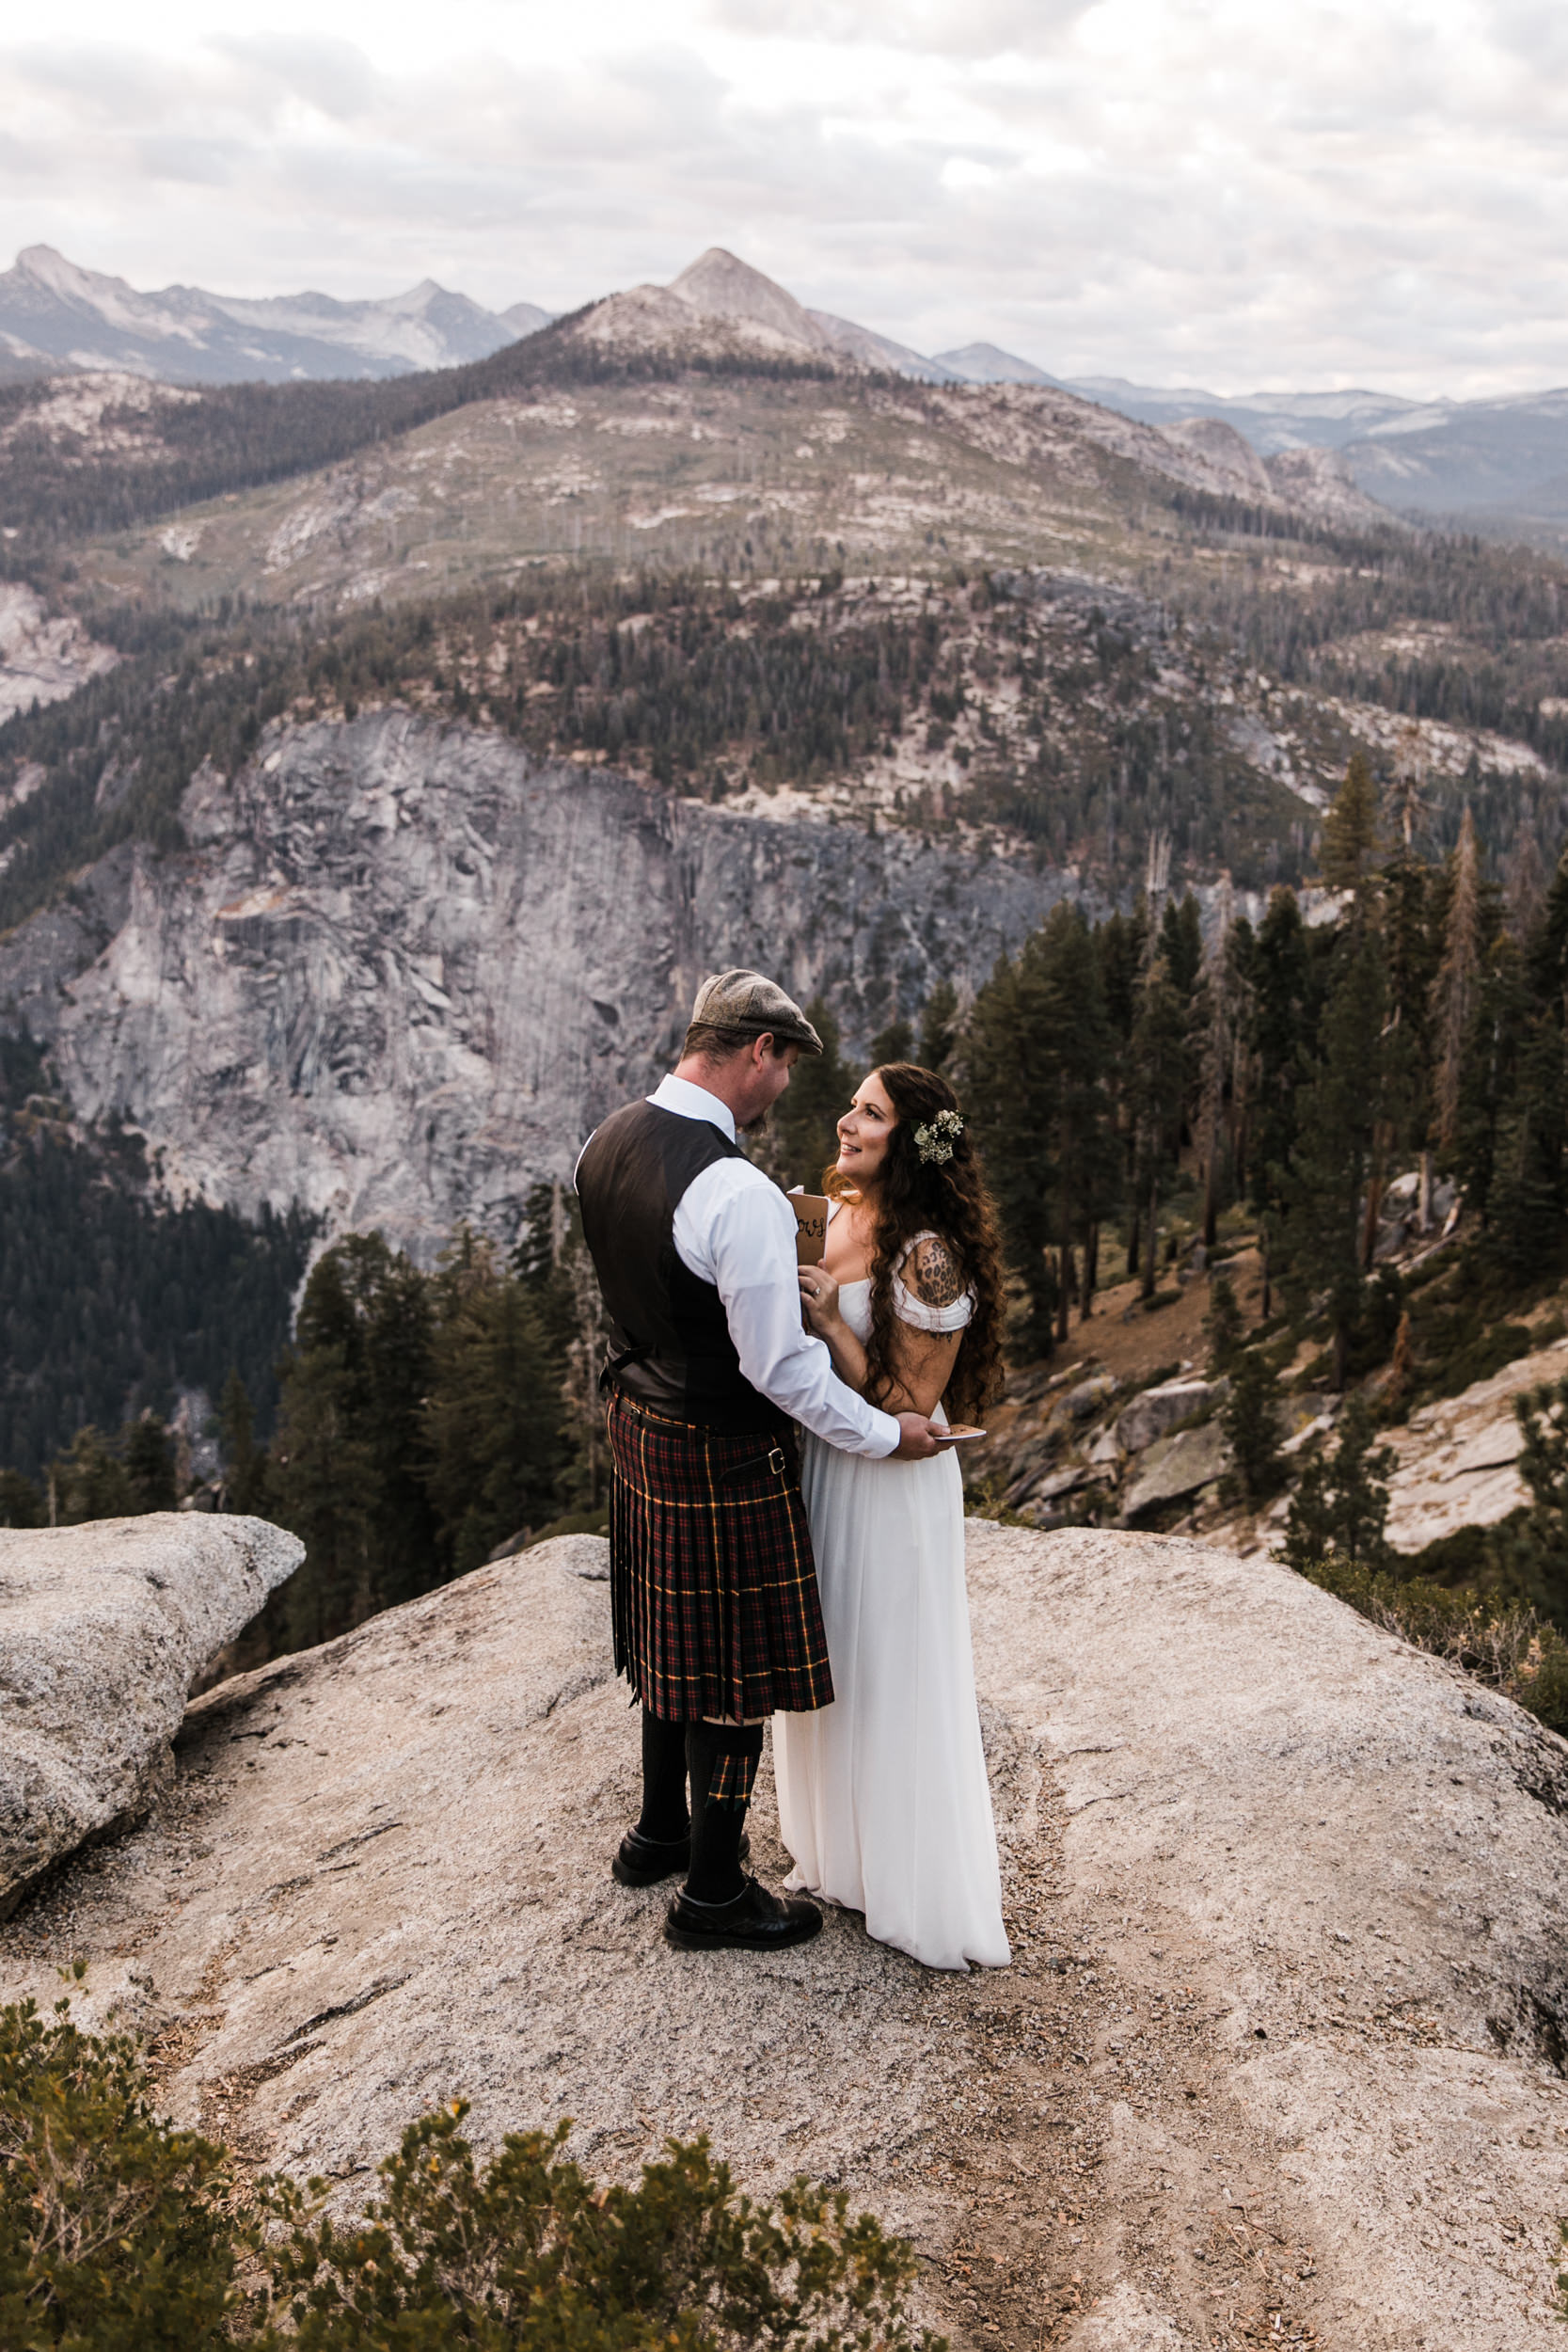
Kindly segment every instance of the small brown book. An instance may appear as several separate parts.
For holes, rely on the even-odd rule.
[[[787,1196],[797,1217],[797,1257],[799,1265],[814,1265],[821,1263],[824,1253],[830,1203],[826,1198],[793,1189]]]

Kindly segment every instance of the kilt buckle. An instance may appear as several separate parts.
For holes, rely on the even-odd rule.
[[[770,1451],[768,1456],[768,1468],[776,1476],[782,1478],[785,1475],[786,1465],[784,1454],[782,1447],[775,1445]]]

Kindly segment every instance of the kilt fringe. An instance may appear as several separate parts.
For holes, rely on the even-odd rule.
[[[617,1393],[606,1419],[613,1470],[610,1503],[611,1593],[615,1662],[651,1714],[664,1720],[762,1717],[776,1711],[810,1711],[832,1703],[832,1686],[794,1435],[730,1435],[671,1419]]]

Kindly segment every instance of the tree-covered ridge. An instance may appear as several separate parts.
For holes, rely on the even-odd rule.
[[[216,1398],[231,1367],[239,1369],[269,1429],[278,1398],[276,1373],[311,1234],[308,1219],[263,1213],[256,1224],[199,1201],[175,1206],[151,1188],[139,1137],[113,1129],[84,1138],[49,1090],[49,1073],[26,1040],[0,1037],[0,1462],[35,1480],[83,1427],[112,1430],[146,1412],[167,1415],[179,1388],[204,1388]]]
[[[178,848],[180,798],[204,760],[232,774],[273,722],[343,715],[390,701],[511,734],[540,755],[610,762],[667,789],[707,797],[847,785],[846,813],[883,823],[1001,829],[1116,895],[1134,882],[1152,832],[1171,837],[1178,873],[1196,877],[1223,863],[1242,885],[1301,878],[1311,854],[1315,813],[1256,761],[1234,721],[1250,690],[1244,669],[1220,639],[1194,632],[1152,597],[1030,573],[929,581],[847,580],[836,574],[750,586],[655,570],[628,578],[579,570],[535,574],[506,589],[328,617],[227,607],[206,620],[113,607],[93,621],[126,659],[69,699],[0,727],[0,927],[18,922],[77,868],[128,837]],[[1561,787],[1540,775],[1497,779],[1493,812],[1505,838],[1555,823]],[[1307,772],[1332,777],[1354,738],[1335,717],[1321,723]],[[1452,822],[1440,781],[1432,791],[1433,824]]]
[[[1282,562],[1275,553],[1232,547],[1224,563],[1184,565],[1178,580],[1165,565],[1146,575],[1195,628],[1211,629],[1282,688],[1300,688],[1465,729],[1485,729],[1528,745],[1555,770],[1568,769],[1568,575],[1560,563],[1522,548],[1495,546],[1471,536],[1424,532],[1398,540],[1348,543],[1338,550],[1339,561]]]

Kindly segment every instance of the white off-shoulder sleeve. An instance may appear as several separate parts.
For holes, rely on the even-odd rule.
[[[927,1239],[938,1238],[933,1232],[924,1232],[912,1237],[902,1253],[893,1278],[892,1288],[895,1314],[906,1324],[929,1333],[949,1334],[963,1329],[972,1318],[975,1304],[973,1292],[967,1289],[955,1300],[942,1307],[930,1306],[910,1291],[901,1279],[901,1269],[915,1249]]]

